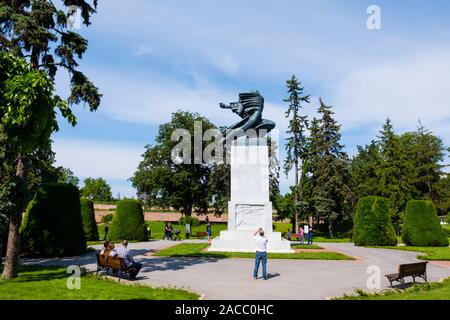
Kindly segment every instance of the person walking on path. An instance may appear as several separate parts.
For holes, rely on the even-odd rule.
[[[304,230],[300,225],[299,230],[299,240],[301,244],[304,244]]]
[[[309,225],[308,240],[308,245],[312,245],[313,243],[313,229],[312,225]]]
[[[262,263],[262,271],[263,279],[267,281],[267,272],[266,268],[267,262],[267,245],[268,239],[264,236],[264,232],[262,228],[258,228],[253,235],[255,240],[256,246],[256,252],[254,272],[253,275],[254,279],[258,279],[259,266],[261,261]]]

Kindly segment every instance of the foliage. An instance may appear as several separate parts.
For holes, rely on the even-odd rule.
[[[84,181],[84,186],[81,190],[82,196],[91,200],[98,201],[111,201],[112,199],[111,187],[109,185],[103,178],[86,178]]]
[[[397,238],[390,218],[388,200],[381,197],[370,196],[359,199],[357,205],[354,219],[353,238],[353,242],[358,246],[393,246],[397,244]]]
[[[104,223],[111,223],[113,219],[113,214],[107,214],[103,216],[102,215],[101,222]]]
[[[72,185],[58,184],[46,184],[40,188],[28,206],[24,217],[20,232],[22,237],[21,245],[24,253],[35,256],[53,257],[58,256],[70,256],[83,254],[86,249],[86,245],[81,214],[79,195],[78,189]]]
[[[128,200],[122,200],[117,203],[116,211],[114,215],[110,229],[109,235],[112,240],[127,240],[146,241],[148,237],[146,227],[144,220],[144,215],[141,203],[139,201],[130,199]]]
[[[200,225],[200,223],[199,219],[191,216],[184,216],[186,217],[181,217],[178,222],[180,225],[184,225],[184,226],[189,223],[191,227],[196,227]]]
[[[78,187],[79,182],[79,178],[75,176],[72,170],[68,168],[60,167],[58,168],[59,174],[58,182],[60,183],[71,184],[75,186],[76,187]]]
[[[95,216],[94,206],[92,201],[87,199],[80,199],[81,213],[82,219],[86,240],[91,241],[98,241],[99,237]]]
[[[405,244],[411,246],[443,246],[448,247],[449,242],[444,232],[441,227],[434,205],[431,201],[417,200],[412,200],[407,203],[402,233],[402,238]]]
[[[208,120],[195,113],[184,112],[180,111],[172,114],[171,121],[160,126],[154,145],[148,145],[136,172],[131,179],[133,185],[137,190],[138,197],[147,207],[156,206],[164,208],[171,207],[180,211],[185,215],[190,216],[194,207],[205,213],[215,195],[218,199],[229,191],[221,189],[227,187],[229,183],[216,181],[210,183],[211,179],[211,165],[195,158],[195,149],[198,148],[194,142],[194,122],[201,122],[201,133],[216,127]],[[177,130],[183,130],[188,137],[182,137],[189,146],[187,150],[177,150],[177,145],[181,142],[172,140],[172,134]],[[174,155],[187,160],[180,163],[171,161]],[[203,141],[203,151],[208,143]],[[223,167],[217,170],[226,171]],[[227,175],[223,175],[223,179],[227,179]]]
[[[372,141],[370,145],[363,147],[358,147],[358,153],[353,159],[350,167],[355,193],[358,198],[369,195],[384,196],[389,199],[390,211],[397,233],[400,232],[403,214],[407,201],[413,199],[434,200],[441,214],[445,214],[450,206],[450,187],[447,175],[443,173],[443,166],[441,162],[444,158],[446,150],[441,139],[437,137],[420,125],[415,132],[407,132],[401,135],[395,133],[392,123],[388,118],[377,140]]]
[[[294,217],[293,215],[294,227],[296,228],[298,224],[299,214],[299,208],[298,203],[301,199],[301,195],[299,191],[299,180],[300,164],[305,158],[307,151],[307,136],[308,122],[307,115],[301,115],[299,110],[303,107],[302,104],[310,103],[310,95],[303,95],[304,88],[299,80],[293,75],[290,80],[286,81],[289,97],[283,101],[290,104],[285,114],[289,120],[289,124],[287,132],[288,136],[285,147],[286,149],[286,158],[284,164],[284,171],[287,176],[294,167],[295,180],[293,189],[294,207]]]
[[[308,142],[308,151],[303,168],[303,200],[315,208],[313,212],[318,219],[327,221],[329,229],[329,234],[331,238],[334,236],[334,225],[338,219],[345,219],[350,211],[346,204],[353,202],[353,194],[351,190],[351,186],[350,175],[348,169],[349,162],[347,154],[343,150],[343,146],[340,141],[341,140],[340,127],[334,118],[334,112],[320,99],[320,105],[318,112],[321,118],[313,120],[311,126],[311,132]]]

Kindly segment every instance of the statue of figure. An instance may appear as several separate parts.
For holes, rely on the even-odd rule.
[[[233,139],[245,135],[245,132],[250,129],[254,129],[259,136],[261,130],[265,130],[265,134],[269,132],[275,127],[275,123],[270,120],[263,119],[262,114],[264,107],[264,98],[257,92],[252,92],[248,93],[239,93],[239,102],[234,102],[227,105],[220,103],[220,107],[223,109],[230,109],[243,119],[224,130],[224,143],[228,143]]]

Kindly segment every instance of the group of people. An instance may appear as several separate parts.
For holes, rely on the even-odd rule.
[[[302,226],[299,226],[298,235],[298,239],[301,243],[303,245],[306,239],[308,245],[312,245],[313,243],[313,234],[314,236],[313,227],[310,225],[308,225],[303,228]],[[291,241],[292,235],[290,229],[288,229],[287,234],[287,238],[290,242]]]
[[[136,262],[130,254],[130,252],[128,249],[128,243],[127,239],[122,241],[122,246],[116,249],[115,244],[110,241],[104,241],[104,249],[99,254],[104,255],[110,257],[118,257],[124,259],[124,262],[130,276],[130,279],[135,279],[137,275],[142,267],[142,263]]]
[[[171,223],[166,221],[164,229],[164,235],[163,239],[166,240],[181,240],[180,234],[180,230],[178,229],[174,229]],[[207,215],[205,220],[206,226],[206,231],[207,235],[208,243],[211,243],[212,235],[212,226],[209,220],[208,216]],[[185,239],[189,239],[191,235],[191,227],[190,223],[186,223],[185,228]]]

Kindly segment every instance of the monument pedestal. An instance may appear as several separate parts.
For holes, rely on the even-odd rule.
[[[257,140],[252,140],[248,145],[248,140],[242,139],[231,146],[231,156],[230,160],[231,168],[231,200],[228,204],[228,227],[226,231],[221,231],[220,237],[213,239],[211,246],[208,251],[237,252],[255,252],[255,242],[253,235],[257,228],[262,227],[268,240],[267,248],[268,252],[289,253],[295,252],[290,248],[290,242],[281,238],[281,233],[272,231],[273,227],[272,218],[272,204],[269,199],[269,155],[267,145],[258,145]]]

